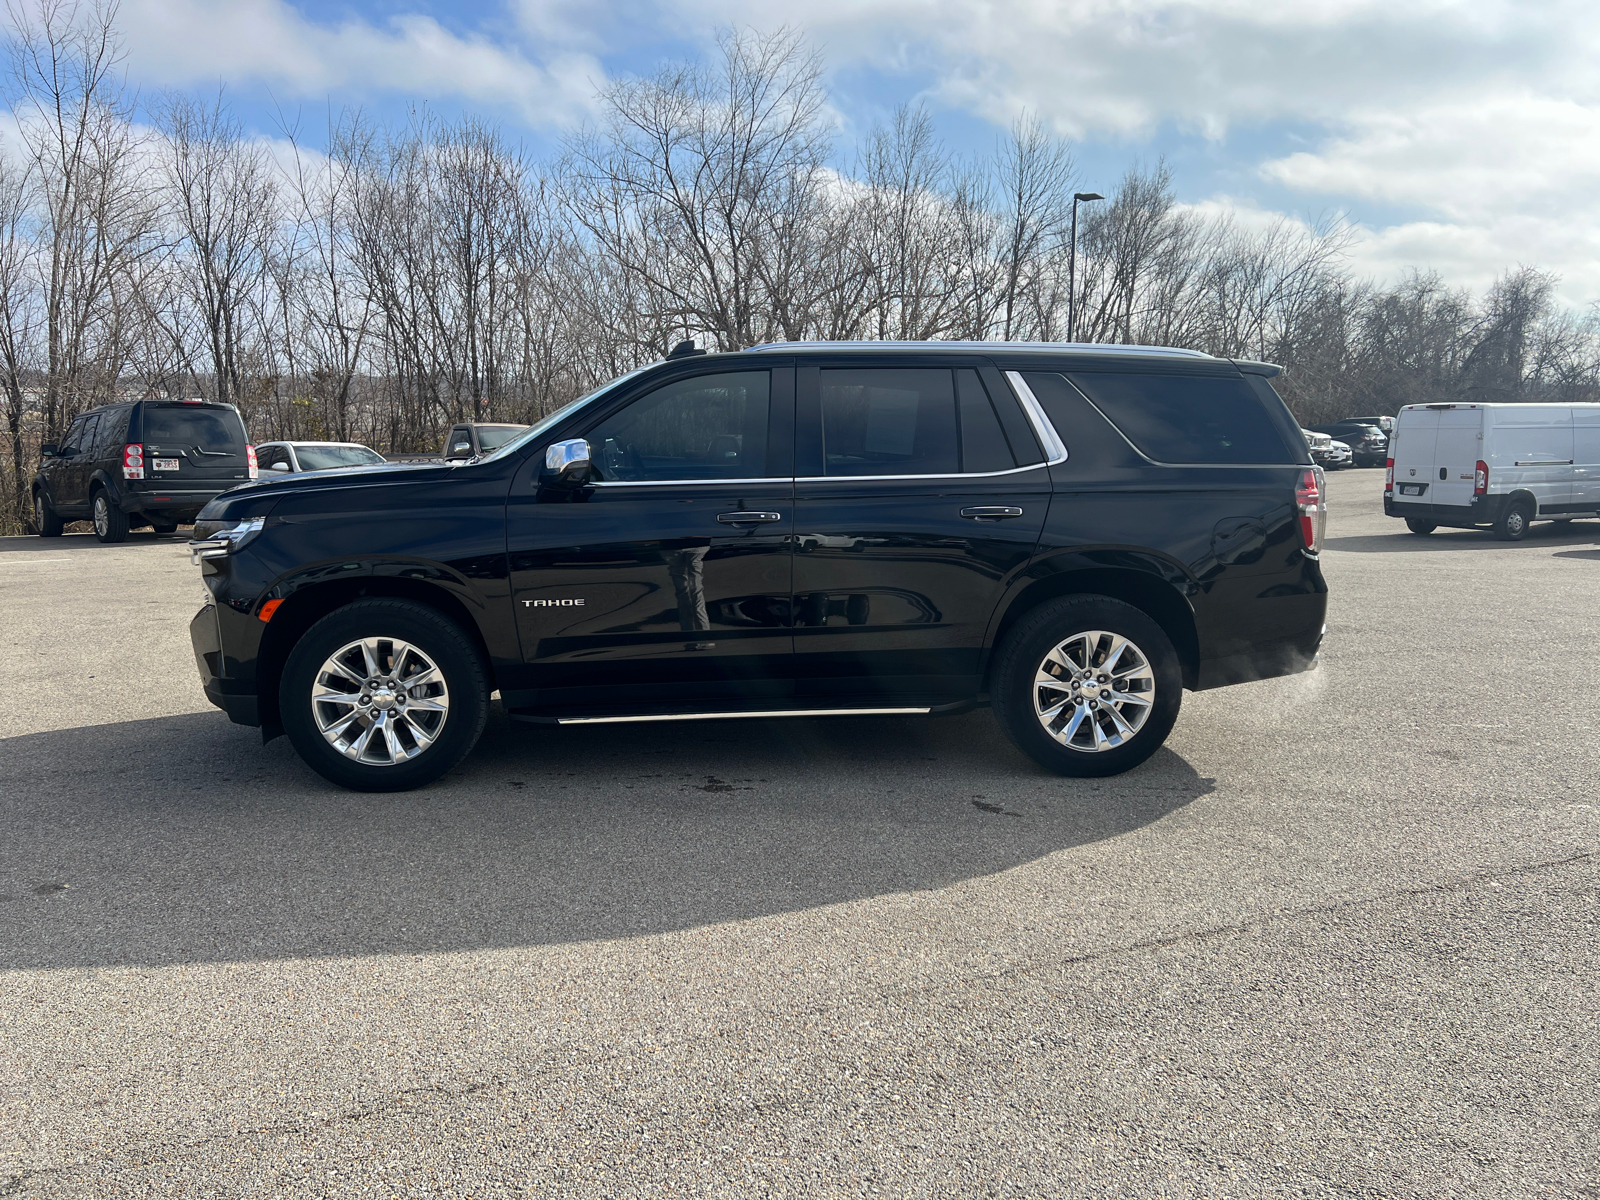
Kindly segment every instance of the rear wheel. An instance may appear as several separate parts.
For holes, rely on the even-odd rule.
[[[1406,518],[1405,523],[1410,532],[1419,535],[1428,535],[1435,531],[1437,527],[1436,523],[1416,518]]]
[[[1514,541],[1521,540],[1525,537],[1533,517],[1532,507],[1525,501],[1519,500],[1509,505],[1494,526],[1495,534],[1503,540]]]
[[[1176,653],[1163,630],[1147,614],[1123,602],[1100,596],[1078,596],[1047,602],[1025,616],[1008,634],[997,655],[992,702],[1003,728],[1020,749],[1049,769],[1071,777],[1116,775],[1142,763],[1164,743],[1178,716],[1183,681]]]
[[[107,493],[102,490],[96,492],[91,502],[91,515],[96,536],[102,543],[119,543],[125,541],[129,530],[129,522],[128,515],[111,502]]]
[[[39,535],[48,538],[56,538],[62,536],[65,522],[53,509],[46,494],[42,491],[35,491],[34,496],[34,512]]]
[[[310,767],[336,784],[360,791],[401,791],[432,782],[459,764],[474,747],[488,719],[488,674],[473,642],[459,627],[434,609],[406,600],[372,599],[353,602],[321,619],[303,635],[290,654],[282,676],[279,698],[281,721],[296,750]]]

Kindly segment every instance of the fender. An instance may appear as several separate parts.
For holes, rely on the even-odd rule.
[[[1012,623],[1038,604],[1063,595],[1090,593],[1110,596],[1140,608],[1160,623],[1178,652],[1187,688],[1198,677],[1199,649],[1194,599],[1203,589],[1201,584],[1177,559],[1155,550],[1128,547],[1104,546],[1054,550],[1037,557],[1008,587],[993,615],[985,641],[985,672],[995,649]]]

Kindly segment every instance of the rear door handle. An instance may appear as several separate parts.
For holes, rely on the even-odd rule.
[[[777,522],[782,519],[781,514],[776,512],[762,511],[740,511],[720,514],[716,518],[718,522],[732,525],[753,524]]]
[[[1023,508],[1011,506],[975,506],[961,509],[960,516],[976,520],[993,520],[1023,517]]]

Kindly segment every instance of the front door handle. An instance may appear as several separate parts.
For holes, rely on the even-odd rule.
[[[718,522],[733,525],[753,524],[777,522],[782,519],[780,513],[767,511],[739,511],[720,514],[716,518]]]
[[[1023,517],[1023,508],[1011,506],[975,506],[961,509],[960,513],[961,517],[977,520],[994,520]]]

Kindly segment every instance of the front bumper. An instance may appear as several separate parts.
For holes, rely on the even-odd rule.
[[[191,641],[204,692],[208,700],[227,714],[232,722],[254,727],[260,724],[259,705],[253,681],[228,677],[228,662],[223,652],[218,609],[214,603],[207,603],[197,612],[190,625]]]

